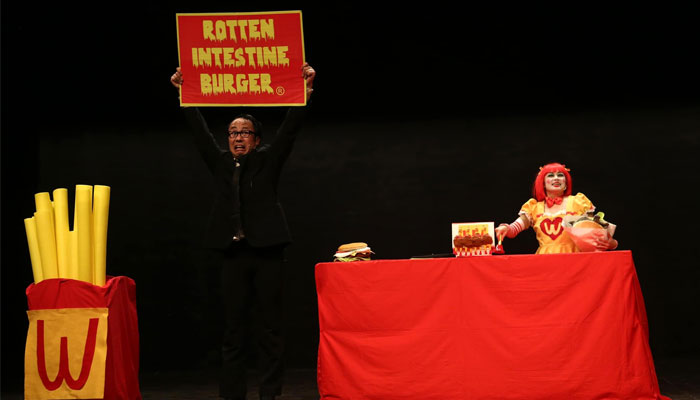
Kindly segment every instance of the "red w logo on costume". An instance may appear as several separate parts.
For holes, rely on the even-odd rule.
[[[562,221],[563,221],[561,217],[558,217],[553,220],[546,218],[541,221],[540,226],[541,231],[551,238],[553,241],[557,239],[563,231]]]
[[[108,308],[75,308],[73,309],[49,309],[28,311],[30,321],[25,354],[25,398],[40,399],[74,398],[79,399],[101,399],[104,395],[105,370],[107,349],[107,336]]]
[[[61,337],[59,357],[59,369],[55,380],[51,381],[46,370],[46,365],[44,333],[44,320],[37,320],[37,357],[38,373],[45,388],[52,391],[58,389],[65,379],[67,386],[74,390],[79,390],[83,388],[90,373],[95,350],[97,330],[99,322],[99,318],[91,318],[85,343],[85,348],[82,359],[82,363],[78,379],[74,380],[70,374],[68,351],[68,337]]]

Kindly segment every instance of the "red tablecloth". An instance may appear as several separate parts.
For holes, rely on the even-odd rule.
[[[141,400],[138,377],[139,371],[139,336],[136,303],[135,283],[130,277],[109,277],[104,286],[98,286],[77,280],[65,279],[48,279],[36,284],[31,284],[26,291],[29,310],[87,308],[109,308],[108,320],[107,353],[105,368],[104,400]],[[82,358],[82,348],[80,352]]]
[[[405,260],[381,260],[362,262],[316,264],[316,272],[320,333],[318,360],[318,387],[322,399],[430,400],[471,399],[662,399],[648,342],[648,324],[643,300],[630,250],[599,253],[488,256],[463,258]]]

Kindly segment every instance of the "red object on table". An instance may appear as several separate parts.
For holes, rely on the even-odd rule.
[[[660,394],[648,338],[647,317],[631,251],[610,252],[405,260],[383,260],[349,263],[318,263],[316,267],[320,336],[318,359],[318,388],[322,399],[440,400],[451,399],[589,399],[600,398],[640,399],[669,399]]]
[[[48,279],[29,286],[26,291],[29,310],[87,308],[108,308],[107,357],[105,367],[104,400],[141,400],[138,377],[139,369],[139,335],[136,305],[135,282],[129,277],[108,277],[104,286],[97,286],[82,281],[69,279]]]

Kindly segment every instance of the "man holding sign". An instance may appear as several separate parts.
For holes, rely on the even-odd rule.
[[[281,394],[283,367],[282,307],[283,255],[284,248],[291,240],[287,224],[277,197],[277,186],[283,165],[290,152],[308,109],[308,105],[301,107],[290,107],[285,118],[271,144],[262,146],[262,124],[248,113],[237,116],[228,126],[228,149],[221,149],[197,107],[183,107],[184,113],[193,134],[195,143],[212,175],[216,186],[216,196],[209,220],[205,240],[207,247],[217,249],[223,260],[221,280],[225,327],[222,349],[222,372],[219,395],[227,399],[245,399],[247,390],[245,365],[249,310],[255,305],[261,325],[258,352],[261,399],[272,399]],[[307,62],[301,66],[301,76],[305,85],[307,103],[312,90],[315,71]],[[182,92],[186,84],[182,70],[178,68],[171,78],[171,83]]]

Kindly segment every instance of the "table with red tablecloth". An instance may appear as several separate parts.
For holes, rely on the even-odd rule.
[[[318,263],[315,268],[319,317],[318,388],[322,399],[430,400],[473,399],[665,399],[660,393],[649,342],[647,317],[631,251],[613,251],[596,253],[485,256],[477,257]]]

